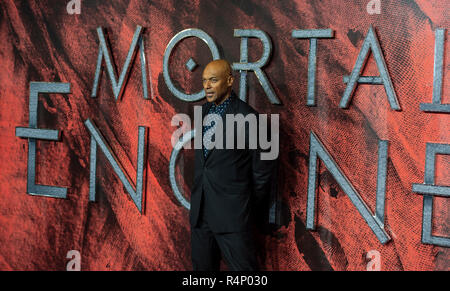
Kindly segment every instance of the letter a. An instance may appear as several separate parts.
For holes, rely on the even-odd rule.
[[[390,106],[394,110],[400,111],[401,110],[386,64],[377,38],[373,27],[371,26],[365,39],[350,77],[346,76],[344,78],[344,82],[348,83],[340,103],[340,108],[348,108],[352,96],[358,83],[380,85],[384,85]],[[363,68],[369,53],[369,49],[373,52],[377,67],[380,73],[380,76],[367,76],[361,77],[360,74]]]

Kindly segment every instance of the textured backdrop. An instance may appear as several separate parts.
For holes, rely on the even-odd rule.
[[[261,29],[270,36],[273,46],[271,60],[264,70],[282,104],[272,106],[253,72],[249,74],[248,103],[261,113],[280,113],[280,148],[275,223],[259,235],[260,260],[266,270],[365,270],[369,260],[365,256],[371,249],[380,252],[381,270],[449,270],[449,248],[421,243],[423,196],[412,192],[412,183],[423,183],[426,142],[450,143],[449,114],[421,112],[420,103],[431,103],[433,84],[434,33],[437,28],[449,29],[449,1],[381,1],[381,14],[369,15],[365,8],[369,0],[283,1],[230,0],[223,1],[81,1],[81,14],[67,14],[67,1],[17,1],[5,0],[0,2],[0,161],[0,270],[66,270],[68,250],[81,252],[81,270],[191,270],[188,211],[176,199],[170,186],[168,170],[171,151],[172,116],[177,113],[193,114],[193,107],[206,101],[190,103],[179,100],[169,90],[163,78],[163,57],[166,46],[175,34],[187,28],[199,28],[209,34],[221,48],[225,58],[232,62],[239,62],[240,38],[233,37],[233,29]],[[389,140],[386,203],[386,230],[393,239],[383,246],[326,168],[320,162],[316,231],[306,230],[306,201],[309,153],[309,134],[315,132],[356,189],[373,211],[375,204],[378,139]],[[98,154],[97,179],[97,202],[89,202],[89,171],[90,135],[83,122],[89,118],[94,121],[133,180],[136,172],[137,125],[149,127],[146,168],[145,212],[140,214],[102,153]],[[29,85],[31,81],[71,83],[71,94],[39,94],[38,127],[62,130],[61,142],[37,141],[36,183],[68,188],[67,199],[33,196],[26,194],[28,141],[15,136],[15,128],[29,126]],[[145,52],[148,63],[150,100],[143,100],[139,57],[135,61],[121,100],[115,101],[107,73],[103,70],[97,99],[90,96],[94,78],[99,44],[96,27],[104,27],[108,36],[114,61],[120,72],[137,25],[144,27]],[[338,107],[346,86],[341,79],[350,74],[370,25],[375,28],[402,111],[391,111],[383,86],[359,85],[347,110]],[[170,59],[170,74],[177,87],[187,92],[195,92],[201,89],[201,70],[212,57],[206,45],[198,39],[190,38],[179,43]],[[335,32],[334,38],[318,40],[317,56],[316,107],[306,106],[307,70],[309,41],[291,38],[291,30],[332,28]],[[449,199],[434,198],[433,235],[449,236]],[[187,197],[191,186],[193,153],[187,149],[181,156],[177,167],[178,181]],[[436,170],[436,185],[450,185],[450,156],[438,156]],[[448,73],[450,59],[447,52],[444,57],[443,103],[450,103]],[[249,42],[249,61],[256,61],[262,53],[261,42],[252,38]],[[371,55],[363,74],[379,75]],[[200,65],[192,74],[184,65],[191,56]],[[238,91],[239,80],[237,71],[234,90]]]

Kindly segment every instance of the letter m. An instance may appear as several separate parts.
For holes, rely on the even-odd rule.
[[[144,44],[142,36],[142,27],[138,25],[135,31],[127,56],[121,72],[117,81],[114,63],[112,59],[112,54],[110,53],[110,49],[108,45],[102,28],[98,26],[97,31],[99,39],[99,49],[96,67],[95,77],[91,95],[92,99],[97,96],[99,81],[102,69],[102,61],[105,60],[107,72],[111,83],[114,96],[116,100],[120,99],[123,93],[127,77],[128,79],[131,64],[135,56],[137,49],[137,45],[139,45],[142,80],[144,99],[148,99],[148,97],[146,63]]]

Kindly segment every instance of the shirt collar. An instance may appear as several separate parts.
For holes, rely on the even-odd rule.
[[[212,109],[214,110],[225,109],[231,101],[231,99],[233,96],[233,94],[230,94],[230,95],[224,102],[219,105],[216,105],[213,101],[211,108]]]

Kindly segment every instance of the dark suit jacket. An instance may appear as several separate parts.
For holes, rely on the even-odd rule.
[[[191,194],[190,222],[192,227],[197,226],[201,212],[203,206],[206,219],[212,231],[216,233],[250,231],[252,219],[264,219],[264,217],[252,217],[257,213],[261,212],[256,210],[269,194],[273,162],[260,160],[260,149],[249,149],[248,144],[249,135],[247,122],[245,131],[246,145],[245,149],[237,149],[236,122],[235,126],[234,149],[226,149],[226,124],[224,115],[223,120],[223,149],[215,148],[209,151],[208,157],[204,158],[202,149],[195,149],[194,182]],[[232,92],[230,103],[226,109],[225,114],[236,114],[240,113],[245,116],[251,112],[258,117],[258,113],[250,106],[241,100]],[[203,118],[209,110],[212,104],[207,101],[202,107]]]

